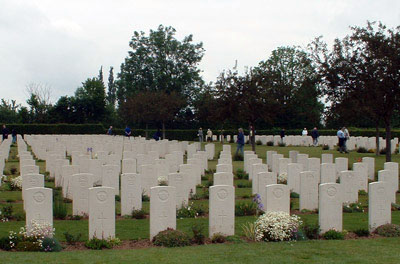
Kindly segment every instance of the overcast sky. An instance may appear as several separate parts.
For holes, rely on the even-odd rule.
[[[204,80],[213,82],[222,70],[232,68],[238,59],[238,69],[257,64],[268,57],[271,51],[280,46],[296,45],[304,46],[318,36],[323,35],[325,40],[330,42],[337,37],[342,37],[349,33],[349,25],[365,26],[367,20],[374,21],[378,20],[390,27],[400,26],[400,0],[394,0],[259,0],[201,0],[196,1],[186,0],[135,0],[94,1],[84,0],[35,0],[0,0],[0,98],[13,99],[24,104],[27,98],[26,85],[31,82],[45,84],[52,87],[52,98],[54,103],[61,95],[72,95],[85,79],[96,76],[102,64],[107,79],[109,66],[113,66],[117,73],[129,49],[128,44],[135,30],[148,33],[149,29],[155,29],[161,24],[174,27],[177,31],[177,38],[181,40],[186,35],[193,34],[195,42],[203,42],[206,51],[200,66]]]

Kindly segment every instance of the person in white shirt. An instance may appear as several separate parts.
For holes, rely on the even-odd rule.
[[[207,131],[207,140],[208,142],[212,142],[212,135],[213,135],[211,130],[209,128]]]
[[[302,132],[302,136],[307,136],[308,134],[308,132],[306,128],[304,128]]]

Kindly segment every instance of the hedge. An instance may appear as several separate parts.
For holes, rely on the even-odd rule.
[[[17,133],[22,134],[106,134],[108,127],[105,127],[101,124],[7,124],[8,130],[16,129]],[[187,130],[181,130],[177,129],[175,130],[166,130],[166,138],[173,140],[190,141],[197,140],[197,129]],[[349,128],[351,136],[356,136],[375,137],[375,129],[371,129]],[[256,130],[256,135],[280,135],[281,128],[274,128],[276,129]],[[331,129],[323,129],[318,130],[320,135],[336,135],[337,130]],[[145,129],[138,129],[132,128],[132,136],[140,136],[144,137],[146,132]],[[290,129],[285,131],[285,135],[301,135],[302,129]],[[224,130],[223,132],[224,136],[229,135],[236,135],[238,130]],[[392,129],[392,137],[400,137],[400,129]],[[118,135],[124,135],[124,129],[114,129],[114,133]],[[156,131],[155,129],[148,129],[148,137],[151,138]],[[380,136],[385,138],[385,130],[380,128]],[[213,135],[220,135],[221,131],[217,130],[213,130]],[[206,135],[207,130],[203,130],[204,136]],[[248,134],[249,130],[244,130],[245,134]],[[312,132],[310,128],[309,133]]]

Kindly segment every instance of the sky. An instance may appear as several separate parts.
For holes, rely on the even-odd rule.
[[[113,65],[115,75],[119,72],[121,64],[127,56],[129,49],[129,43],[134,31],[143,31],[148,33],[150,29],[157,29],[158,25],[171,26],[176,29],[176,38],[181,40],[186,36],[192,33],[195,43],[203,42],[205,54],[199,66],[206,82],[214,81],[223,70],[233,68],[237,59],[239,70],[256,65],[261,61],[267,59],[272,51],[281,46],[299,46],[304,47],[315,38],[322,35],[327,42],[331,43],[337,37],[342,38],[351,32],[348,26],[365,26],[367,21],[381,21],[390,28],[400,26],[400,0],[256,0],[145,0],[115,0],[111,1],[73,0],[0,0],[0,98],[16,101],[25,106],[28,95],[26,86],[32,83],[41,84],[50,87],[52,103],[56,102],[61,95],[73,95],[76,89],[87,79],[98,75],[99,68],[103,65],[105,81],[107,80],[109,67]]]

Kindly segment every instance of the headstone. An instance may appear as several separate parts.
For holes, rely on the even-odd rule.
[[[26,174],[22,176],[22,196],[24,199],[24,205],[25,203],[25,193],[26,189],[30,188],[43,187],[44,187],[44,175],[38,174]]]
[[[273,160],[273,155],[278,153],[275,151],[267,151],[266,154],[266,162],[269,168],[269,170],[272,170]]]
[[[324,183],[319,185],[319,220],[320,232],[324,233],[332,229],[340,232],[342,231],[343,213],[342,214],[343,207],[342,198],[341,185],[336,183]]]
[[[189,178],[185,175],[181,173],[170,173],[168,176],[168,186],[176,187],[175,188],[176,196],[176,208],[179,209],[188,205],[189,195]]]
[[[214,173],[213,177],[214,179],[213,185],[226,185],[233,186],[233,174],[230,172],[221,172],[219,173]]]
[[[121,175],[121,216],[127,215],[131,215],[133,210],[138,210],[142,209],[142,191],[140,175],[135,173],[126,173]]]
[[[342,201],[346,203],[356,203],[358,200],[358,182],[356,177],[353,171],[341,171],[340,174],[340,183],[342,190],[342,196],[343,200]]]
[[[258,185],[257,194],[259,194],[263,205],[263,208],[266,203],[267,203],[267,198],[265,190],[265,187],[268,185],[277,184],[277,174],[274,172],[261,172],[257,174],[258,181]]]
[[[271,185],[267,185],[265,188],[267,198],[266,201],[265,208],[265,212],[267,212],[276,211],[274,212],[282,211],[287,213],[290,214],[290,193],[289,189],[287,185],[279,184],[273,184]]]
[[[388,183],[387,188],[387,194],[391,203],[396,203],[396,194],[397,190],[396,185],[398,185],[398,177],[395,175],[394,175],[393,171],[389,170],[381,170],[379,171],[378,172],[378,181]]]
[[[102,239],[115,238],[115,190],[110,187],[95,187],[93,188],[89,188],[89,239],[95,238]]]
[[[320,182],[320,173],[320,159],[318,158],[309,158],[308,161],[308,171],[312,171],[316,172],[316,174],[318,178],[318,182]]]
[[[266,164],[259,163],[257,164],[253,164],[251,169],[253,177],[252,180],[252,194],[254,194],[258,193],[258,185],[259,187],[258,180],[258,173],[263,172],[268,172],[268,165]]]
[[[285,157],[281,154],[273,154],[272,159],[272,171],[278,173],[279,173],[279,159],[283,158]]]
[[[123,159],[122,162],[122,173],[137,173],[136,163],[136,159]]]
[[[291,150],[293,151],[289,151],[289,157],[292,161],[292,163],[297,163],[297,156],[299,153],[299,151],[295,151]]]
[[[362,162],[367,164],[368,170],[368,177],[370,180],[374,180],[375,178],[375,159],[371,157],[363,157],[362,160]]]
[[[299,163],[303,165],[303,171],[308,171],[308,158],[309,158],[308,154],[298,154],[297,157],[297,163]]]
[[[114,189],[115,193],[115,195],[119,195],[119,179],[120,167],[117,165],[103,165],[102,168],[102,186],[105,187],[110,187]]]
[[[368,167],[366,163],[360,162],[355,162],[357,163],[353,163],[353,171],[354,171],[358,187],[358,190],[362,190],[366,192],[368,191]]]
[[[169,228],[176,229],[176,191],[175,187],[167,186],[157,186],[150,189],[151,194],[150,203],[150,240],[160,232],[165,230]]]
[[[300,190],[299,209],[302,210],[304,209],[309,210],[313,210],[318,209],[318,180],[317,176],[315,172],[307,171],[305,171],[300,173]]]
[[[289,163],[287,169],[288,167],[288,174],[287,183],[290,191],[295,192],[298,194],[300,193],[300,173],[303,171],[302,164],[298,163]]]
[[[29,234],[32,230],[32,220],[39,224],[43,224],[46,223],[53,226],[53,218],[52,189],[40,187],[34,188],[29,188],[25,190],[25,198],[26,204],[25,208],[26,214],[26,219],[27,233]]]
[[[396,162],[385,162],[384,165],[384,170],[389,170],[392,174],[391,179],[392,177],[393,182],[392,186],[394,190],[394,203],[396,203],[396,193],[399,189],[399,164]]]
[[[234,187],[225,185],[217,185],[209,188],[209,193],[210,197],[209,202],[209,237],[211,237],[217,233],[221,233],[222,235],[229,236],[234,235],[235,207],[235,202]]]
[[[332,154],[325,153],[321,155],[321,163],[333,163],[333,154]]]
[[[369,228],[370,232],[374,231],[378,227],[382,225],[391,223],[391,203],[390,198],[388,194],[388,185],[386,182],[382,182],[378,181],[379,182],[374,182],[369,184],[368,205],[368,218]]]
[[[320,179],[321,184],[326,183],[336,183],[336,165],[333,163],[322,163],[321,166],[321,181]]]
[[[232,173],[233,171],[232,165],[230,164],[217,164],[216,167],[216,171],[217,173],[222,172],[228,172]]]
[[[78,215],[83,216],[88,214],[89,212],[89,188],[93,188],[93,175],[88,173],[79,173],[81,174],[76,174],[72,176],[72,186],[73,208],[73,215]]]
[[[153,187],[158,186],[157,171],[156,166],[155,166],[151,164],[141,165],[141,173],[140,173],[142,189],[143,194],[150,195],[150,188]]]
[[[337,179],[338,178],[340,174],[340,172],[345,171],[349,170],[348,169],[348,159],[346,158],[336,158],[335,160],[336,172],[337,177],[336,175]]]

